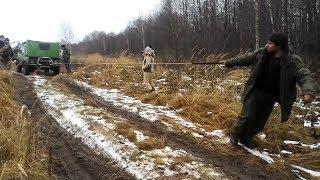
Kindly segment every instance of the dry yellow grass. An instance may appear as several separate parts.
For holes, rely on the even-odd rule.
[[[181,109],[180,115],[192,121],[201,124],[206,130],[221,129],[229,130],[235,122],[241,110],[241,103],[239,98],[243,90],[244,84],[248,76],[248,70],[244,69],[239,69],[231,71],[224,71],[219,68],[212,66],[187,66],[174,69],[168,69],[163,66],[157,66],[154,75],[155,84],[159,89],[155,92],[148,94],[142,84],[142,73],[139,65],[130,65],[126,66],[122,65],[117,66],[103,65],[96,65],[92,64],[79,69],[79,71],[73,74],[73,77],[99,87],[120,89],[127,95],[135,97],[145,102],[157,105],[167,106],[172,109]],[[316,142],[311,136],[310,130],[303,127],[303,123],[293,116],[288,122],[281,124],[279,120],[279,110],[275,110],[272,114],[264,132],[267,136],[267,143],[256,139],[255,142],[259,148],[264,149],[264,148],[273,153],[279,154],[282,149],[292,150],[288,147],[285,147],[283,140],[296,140],[308,144],[312,144]],[[320,169],[319,163],[312,160],[318,158],[320,153],[319,148],[311,152],[305,151],[297,152],[296,156],[286,158],[286,163],[296,162],[296,164],[304,166],[307,168]],[[121,57],[117,58],[104,60],[104,62],[112,62],[131,63],[137,61],[129,57]],[[86,56],[86,61],[91,62],[95,62],[98,57],[94,56]],[[294,110],[293,115],[297,114],[299,110]],[[310,158],[302,158],[307,155]]]
[[[138,142],[137,140],[136,133],[133,131],[135,130],[134,127],[133,127],[127,123],[123,122],[118,122],[120,123],[116,123],[116,127],[115,130],[116,132],[130,140],[130,141],[135,143],[139,149],[149,151],[155,149],[161,149],[165,147],[166,145],[166,144],[164,140],[152,137],[150,137],[142,141]]]
[[[22,106],[16,102],[14,100],[12,93],[11,75],[6,71],[0,70],[0,135],[0,179],[48,179],[48,170],[47,168],[48,160],[45,149],[41,148],[36,144],[38,135],[35,129],[32,128],[37,125],[32,125],[28,118],[25,107]]]
[[[136,133],[135,135],[134,130],[132,126],[128,124],[123,122],[120,122],[116,124],[116,126],[115,131],[119,134],[125,137],[131,141],[131,142],[135,142],[137,141],[136,137]]]
[[[149,151],[149,150],[158,149],[162,149],[167,146],[166,145],[166,144],[164,140],[151,137],[145,140],[140,142],[136,142],[137,145],[139,149]]]

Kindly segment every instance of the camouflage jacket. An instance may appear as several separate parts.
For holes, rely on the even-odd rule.
[[[154,64],[152,64],[156,62],[155,61],[154,57],[153,57],[150,55],[146,55],[144,58],[143,62],[143,66],[142,68],[144,72],[154,72]]]
[[[300,87],[303,95],[307,95],[306,94],[315,96],[316,92],[316,86],[313,78],[309,69],[304,66],[303,62],[300,57],[294,54],[289,54],[285,61],[281,62],[280,79],[280,93],[278,101],[281,106],[281,121],[284,122],[288,120],[291,113],[293,103],[295,102],[297,93],[296,85],[297,83]],[[244,91],[242,97],[243,102],[254,86],[258,76],[263,68],[263,61],[266,57],[267,50],[264,47],[263,49],[259,49],[253,52],[249,53],[230,59],[225,62],[226,67],[241,66],[251,66],[250,76],[247,82],[246,82]]]
[[[70,59],[71,55],[70,51],[67,49],[62,49],[62,53],[61,51],[62,55],[62,58],[65,59]]]

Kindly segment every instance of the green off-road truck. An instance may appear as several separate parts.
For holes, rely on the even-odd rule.
[[[59,57],[60,53],[60,47],[59,43],[53,42],[44,42],[28,40],[27,41],[18,46],[14,51],[15,57],[17,61],[18,66],[17,67],[18,72],[20,72],[25,75],[28,75],[33,72],[37,70],[44,70],[45,74],[49,74],[58,75],[60,72],[61,61]]]

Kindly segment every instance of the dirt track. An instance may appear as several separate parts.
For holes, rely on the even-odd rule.
[[[49,173],[50,173],[52,179],[125,179],[134,179],[131,175],[127,173],[122,169],[117,167],[115,162],[103,156],[95,154],[92,150],[64,130],[57,124],[53,118],[47,115],[41,104],[37,99],[37,96],[33,90],[33,87],[26,77],[16,73],[14,80],[15,90],[15,96],[16,100],[26,105],[30,111],[33,123],[37,124],[40,123],[40,128],[43,135],[42,140],[45,146],[49,149],[50,155]]]
[[[50,151],[50,172],[53,178],[62,179],[134,179],[134,177],[118,166],[116,162],[102,155],[98,155],[87,146],[60,127],[53,117],[48,115],[41,103],[37,100],[37,96],[33,89],[32,82],[25,77],[17,74],[15,79],[15,85],[16,89],[15,96],[18,101],[24,104],[30,109],[32,118],[35,123],[40,123],[43,135],[43,140]],[[294,176],[288,172],[284,174],[262,163],[258,166],[247,163],[243,163],[248,157],[238,157],[235,155],[220,154],[219,147],[215,147],[216,145],[211,143],[205,144],[196,140],[188,138],[180,133],[168,131],[159,124],[141,120],[141,118],[133,114],[112,106],[95,96],[68,80],[64,80],[61,84],[66,85],[69,93],[77,96],[82,99],[90,99],[94,101],[95,105],[105,109],[105,110],[118,115],[128,120],[129,124],[136,128],[144,131],[153,136],[164,139],[171,147],[182,149],[201,159],[206,163],[221,168],[223,172],[227,175],[229,179],[294,179]]]
[[[151,123],[132,113],[130,113],[122,109],[117,108],[100,99],[89,91],[69,80],[64,80],[62,83],[68,86],[69,91],[84,99],[90,99],[94,100],[97,105],[106,109],[111,112],[121,115],[121,116],[130,120],[130,124],[134,126],[150,133],[156,136],[163,138],[171,145],[176,148],[180,148],[186,150],[199,157],[209,164],[213,164],[222,168],[227,175],[231,176],[228,178],[241,179],[291,179],[295,177],[291,174],[289,174],[278,171],[275,169],[267,169],[264,163],[262,162],[260,167],[249,163],[244,162],[251,158],[247,157],[237,157],[237,153],[233,154],[221,154],[220,147],[219,149],[220,144],[215,144],[211,143],[205,144],[194,139],[190,139],[179,132],[169,131],[160,123]],[[234,149],[235,152],[240,150],[231,146],[228,148]],[[288,172],[290,171],[288,168]]]

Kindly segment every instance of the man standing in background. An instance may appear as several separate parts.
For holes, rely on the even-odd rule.
[[[67,49],[65,45],[61,45],[61,51],[62,49],[61,54],[63,61],[63,62],[65,65],[65,66],[67,73],[71,73],[70,59],[71,55],[70,51]]]
[[[154,50],[150,47],[152,46],[147,46],[144,51],[142,51],[144,57],[143,62],[142,71],[143,69],[143,82],[147,89],[149,93],[155,90],[154,85],[152,81],[152,74],[154,71],[154,65],[155,61],[154,56],[155,58]]]

